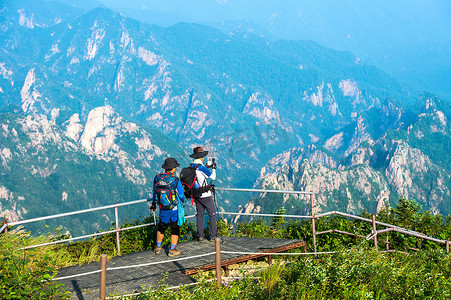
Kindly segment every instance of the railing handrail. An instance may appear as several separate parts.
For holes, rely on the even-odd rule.
[[[1,228],[0,233],[3,231],[6,226],[13,226],[25,224],[52,219],[75,215],[97,211],[102,210],[118,207],[142,203],[149,201],[148,197],[147,199],[142,199],[125,202],[119,203],[103,206],[92,208],[75,211],[46,216],[23,220],[5,223]],[[223,191],[233,191],[248,192],[271,193],[296,194],[313,195],[313,192],[296,191],[276,190],[254,189],[232,188],[227,188],[215,187],[216,190]]]
[[[421,238],[425,239],[444,244],[448,241],[446,240],[437,239],[416,231],[414,231],[397,226],[382,222],[376,221],[375,223],[379,225],[387,227],[392,228],[391,230]],[[218,212],[218,214],[225,214],[247,216],[269,216],[276,217],[299,218],[313,218],[310,216],[293,215],[271,214],[249,213],[240,213],[222,212]],[[358,216],[337,211],[327,212],[322,214],[316,215],[315,218],[318,218],[336,214],[337,215],[353,218],[363,221],[372,223],[372,220]]]
[[[67,242],[93,237],[110,234],[112,233],[126,231],[143,227],[145,227],[158,224],[155,222],[153,223],[147,223],[128,227],[110,230],[82,236],[75,237],[67,239],[59,240],[40,244],[27,246],[19,249],[20,250],[25,250],[39,247],[44,246],[57,244]],[[193,218],[195,217],[195,215],[185,216],[186,219]]]
[[[136,204],[151,201],[147,197],[146,199],[142,199],[119,203],[103,206],[70,212],[36,218],[12,222],[11,223],[5,222],[1,228],[0,233],[4,231],[8,226],[12,226],[53,219],[80,214],[102,210]],[[314,216],[290,215],[269,214],[249,213],[216,212],[220,214],[241,215],[246,216],[264,216],[279,217],[312,219],[312,223],[317,218],[323,217],[334,214],[368,222],[373,222],[372,220],[358,216],[337,211],[331,211]],[[254,189],[236,188],[227,188],[215,187],[216,190],[221,191],[255,192],[262,193],[279,193],[288,194],[309,195],[313,196],[314,192],[277,190]],[[433,238],[421,233],[383,222],[376,221],[373,223],[390,228],[391,228],[395,231],[444,244],[448,243],[450,241]],[[119,232],[128,229],[115,229],[106,233],[115,232]],[[82,237],[65,240],[59,241],[62,242],[83,238]],[[139,226],[139,227],[147,225],[147,224]]]
[[[249,192],[268,193],[274,193],[293,194],[310,195],[314,195],[314,193],[313,192],[299,191],[278,190],[274,190],[256,189],[236,188],[227,188],[215,187],[215,190],[224,191],[230,191]]]
[[[376,224],[379,225],[392,228],[396,230],[396,229],[404,231],[410,234],[415,234],[420,235],[425,237],[429,237],[428,236],[422,233],[415,231],[407,229],[394,225],[378,221],[375,221]],[[368,222],[372,222],[372,220],[358,216],[350,214],[344,213],[337,211],[335,211],[332,213],[346,217],[349,217],[357,219]]]
[[[53,215],[24,220],[7,223],[5,224],[8,226],[12,226],[25,224],[40,221],[51,219],[55,219],[57,218],[69,216],[86,213],[91,212],[108,209],[118,207],[136,204],[139,203],[147,202],[149,200],[147,199],[141,199],[139,200],[135,200],[127,202],[113,204],[111,205],[103,206],[75,211],[64,213]]]
[[[296,215],[290,215],[272,214],[254,213],[241,213],[223,212],[217,212],[217,214],[239,215],[248,216],[256,216],[275,217],[281,217],[296,218],[300,218],[309,219],[313,218],[312,216]]]
[[[156,225],[155,221],[154,223],[141,224],[141,225],[134,226],[123,228],[117,229],[86,235],[71,238],[60,240],[45,243],[34,245],[27,246],[19,249],[20,250],[25,250],[39,247],[43,246],[52,245],[60,243],[76,241],[76,240],[94,237],[108,234],[118,232],[125,231],[129,230],[148,226],[152,225]]]
[[[358,216],[351,214],[341,212],[337,211],[332,211],[328,212],[316,215],[316,218],[318,218],[330,215],[336,214],[341,216],[348,217],[368,222],[372,222],[372,220]],[[403,230],[410,233],[426,236],[425,234],[415,231],[407,229],[394,225],[378,221],[375,221],[376,224],[379,225],[392,228],[394,229],[398,229]]]

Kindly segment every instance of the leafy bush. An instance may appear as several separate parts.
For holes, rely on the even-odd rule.
[[[41,237],[37,239],[31,239],[27,233],[21,230],[17,230],[4,234],[0,235],[0,299],[41,299],[68,298],[67,293],[62,289],[62,285],[50,280],[56,275],[55,266],[62,258],[61,252],[56,252],[51,249],[38,248],[27,250],[17,250],[23,247],[29,245],[31,241],[46,242],[47,238]]]
[[[393,225],[420,232],[432,237],[451,240],[451,216],[445,217],[439,214],[435,215],[428,211],[422,211],[421,206],[415,201],[402,197],[396,207],[386,207],[376,215],[376,220]],[[355,236],[338,233],[328,233],[317,235],[317,251],[329,251],[343,248],[347,248],[360,243],[372,244],[372,241],[366,241],[363,237],[367,236],[372,230],[372,224],[365,221],[337,216],[329,216],[316,219],[315,225],[317,233],[323,231],[335,229],[353,234]],[[298,221],[286,220],[282,217],[274,217],[268,224],[262,218],[243,223],[236,224],[235,235],[240,236],[300,239],[306,241],[312,251],[313,236],[311,219]],[[390,249],[402,250],[421,249],[425,250],[444,249],[443,245],[438,243],[396,232],[388,232],[378,235],[379,247],[384,249],[387,236]],[[371,220],[371,214],[364,212],[360,216]],[[277,215],[283,213],[283,207],[275,211]],[[377,230],[385,228],[378,225]]]
[[[191,289],[186,287],[176,292],[167,291],[164,284],[151,294],[140,295],[137,299],[159,299],[164,296],[169,299],[306,299],[339,298],[385,299],[398,298],[451,298],[451,258],[443,250],[443,245],[394,232],[387,232],[379,236],[380,244],[383,249],[383,238],[389,236],[391,249],[406,250],[413,248],[428,250],[411,254],[381,253],[372,247],[372,242],[358,236],[366,236],[372,229],[371,223],[335,216],[316,219],[316,232],[335,229],[352,233],[356,236],[328,233],[317,236],[317,251],[339,250],[339,254],[317,258],[307,257],[290,258],[290,263],[284,267],[274,266],[262,272],[259,280],[248,278],[234,282],[223,288],[217,289],[215,284],[204,282]],[[115,232],[85,241],[37,248],[25,251],[17,250],[25,246],[53,240],[62,236],[57,229],[51,236],[32,237],[21,229],[0,236],[0,298],[11,299],[30,298],[63,298],[67,296],[59,284],[49,280],[54,276],[56,268],[98,260],[102,252],[110,256],[117,255]],[[397,206],[384,208],[377,216],[377,220],[420,232],[442,239],[451,239],[451,218],[426,212],[414,201],[402,198]],[[312,220],[290,221],[277,215],[267,223],[261,219],[238,223],[234,231],[223,219],[219,220],[218,228],[223,235],[299,239],[305,240],[312,247]],[[127,253],[151,249],[155,243],[156,226],[147,226],[120,233],[122,253]],[[187,221],[181,228],[181,241],[194,239],[197,235],[195,225]],[[123,227],[152,223],[153,219],[145,218],[140,220],[123,222]],[[170,243],[169,231],[165,236],[164,244]],[[284,208],[279,208],[275,214],[284,214]],[[371,218],[369,214],[365,212],[362,217]]]
[[[424,252],[408,255],[398,253],[382,254],[363,245],[351,250],[341,252],[337,255],[324,256],[319,260],[308,258],[301,259],[288,268],[285,274],[285,285],[279,285],[279,298],[300,299],[304,298],[311,299],[325,298],[344,299],[406,299],[418,298],[443,299],[451,297],[450,261],[449,256],[440,251]],[[300,297],[300,290],[305,294]]]
[[[451,261],[449,256],[442,251],[421,252],[408,255],[400,253],[381,253],[365,245],[361,245],[350,249],[342,251],[335,255],[323,256],[319,259],[311,257],[301,257],[293,259],[286,265],[275,264],[271,267],[262,271],[259,277],[236,280],[220,288],[216,288],[216,283],[201,282],[193,288],[184,287],[176,291],[165,290],[167,286],[163,282],[157,290],[149,289],[139,296],[122,299],[261,299],[446,299],[451,297]]]

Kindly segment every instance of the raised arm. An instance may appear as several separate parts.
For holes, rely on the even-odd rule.
[[[211,179],[214,180],[216,179],[216,169],[214,169],[211,171],[206,167],[204,165],[200,165],[202,166],[199,166],[197,170],[198,170],[204,173],[206,177]]]

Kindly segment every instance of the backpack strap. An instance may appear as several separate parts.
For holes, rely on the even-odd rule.
[[[193,165],[192,163],[191,167],[196,173],[197,168],[202,164],[195,164]],[[196,174],[195,176],[193,184],[194,184],[194,182],[196,182],[200,185],[197,179],[197,174],[195,173]],[[193,197],[191,194],[192,205],[194,205],[193,198]]]
[[[196,172],[197,168],[202,165],[200,164],[197,164],[189,166]],[[197,181],[199,183],[197,179],[197,173],[195,173],[195,177],[194,181]]]
[[[201,164],[191,164],[190,167],[196,170]]]

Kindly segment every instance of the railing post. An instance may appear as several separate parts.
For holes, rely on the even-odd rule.
[[[0,234],[4,231],[5,234],[7,234],[8,230],[7,226],[7,222],[4,221],[2,224],[2,226],[0,230]]]
[[[375,219],[376,215],[374,214],[372,214],[372,223],[373,231],[374,247],[376,248],[378,247],[377,234],[376,224]]]
[[[119,225],[118,208],[119,207],[115,206],[115,216],[116,234],[116,240],[118,255],[121,255],[120,242]],[[115,204],[117,204],[116,202]]]
[[[389,237],[387,233],[386,240],[386,250],[389,250],[389,246],[390,242],[389,241]]]
[[[314,195],[312,194],[310,194],[311,213],[312,217],[312,224],[313,242],[314,255],[316,258],[317,254],[316,256],[317,249],[316,244],[316,234],[315,221],[314,204]]]
[[[154,225],[157,225],[156,220],[156,215],[155,210],[151,212],[153,212],[153,219]]]
[[[215,249],[216,253],[215,258],[215,268],[216,272],[217,286],[220,287],[222,286],[221,267],[221,253],[220,238],[216,238],[215,241]]]
[[[107,256],[106,254],[102,254],[101,257],[101,264],[100,283],[99,299],[104,300],[106,299],[106,274],[107,260]]]

